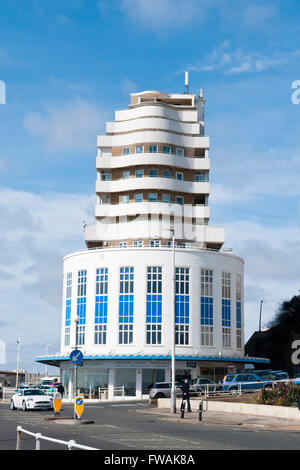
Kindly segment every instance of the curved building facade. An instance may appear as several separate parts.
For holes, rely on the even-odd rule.
[[[144,396],[154,381],[170,381],[172,337],[175,333],[177,378],[184,376],[208,376],[216,380],[229,371],[242,370],[245,363],[260,360],[244,357],[243,259],[222,248],[224,241],[224,228],[209,225],[209,138],[204,136],[204,97],[191,94],[169,94],[153,91],[132,94],[129,109],[115,112],[115,121],[107,123],[105,136],[98,137],[95,225],[84,227],[87,250],[67,255],[64,259],[64,272],[61,350],[57,356],[38,359],[39,361],[61,366],[61,378],[72,395],[75,369],[69,359],[69,354],[76,344],[84,356],[83,367],[78,369],[78,387],[91,395],[97,394],[98,386],[107,389],[107,397],[112,398],[122,386],[126,395]]]

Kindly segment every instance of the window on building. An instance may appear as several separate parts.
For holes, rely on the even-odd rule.
[[[123,170],[122,177],[124,179],[129,179],[130,177],[130,171],[128,170],[124,171]]]
[[[135,176],[136,178],[140,178],[144,177],[144,169],[138,169],[136,170],[135,171]]]
[[[181,157],[184,156],[184,149],[182,148],[176,148],[176,155]]]
[[[129,194],[125,194],[127,195],[121,195],[120,198],[120,202],[123,203],[129,203],[130,201],[130,199]]]
[[[152,247],[160,247],[161,243],[161,241],[159,240],[150,240],[149,242],[149,246]]]
[[[183,205],[184,203],[184,197],[182,196],[176,196],[175,199],[175,203],[178,204]]]
[[[128,147],[124,147],[122,151],[123,155],[129,155],[130,153],[130,148]]]
[[[201,274],[200,278],[201,282],[200,290],[201,296],[201,314],[200,318],[201,326],[201,344],[204,346],[213,346],[213,271],[209,269],[205,269],[201,269]]]
[[[149,145],[148,149],[149,153],[157,153],[158,149],[157,145]]]
[[[242,347],[242,309],[241,305],[242,295],[242,280],[241,275],[237,275],[236,278],[236,341],[237,349],[241,349]]]
[[[137,202],[143,202],[143,193],[138,193],[134,194],[134,201]]]
[[[184,178],[184,176],[182,172],[176,172],[176,179],[181,180],[185,179]]]
[[[141,145],[139,145],[135,147],[135,153],[143,153],[144,149],[145,148]]]
[[[134,311],[134,267],[120,267],[120,283],[119,306],[119,344],[133,344],[133,333]]]
[[[163,177],[166,178],[171,178],[171,174],[172,175],[170,170],[163,170]]]
[[[111,203],[111,195],[109,194],[102,194],[101,196],[100,194],[99,201],[100,205],[109,204]]]
[[[96,286],[95,309],[95,325],[94,336],[95,344],[106,344],[107,320],[108,298],[108,268],[98,268],[96,272]]]
[[[67,273],[66,280],[66,299],[65,320],[65,338],[64,342],[65,346],[70,346],[70,339],[71,319],[71,307],[72,287],[72,273]]]
[[[158,197],[157,193],[148,193],[148,201],[151,202],[156,202],[158,201]]]
[[[79,317],[79,320],[77,324],[77,345],[81,345],[85,344],[85,336],[86,314],[86,297],[87,275],[87,270],[80,270],[78,273],[77,299],[77,317]]]
[[[133,246],[136,247],[143,247],[144,245],[144,241],[142,240],[136,240],[133,242]]]
[[[163,146],[163,153],[167,154],[171,154],[171,147],[169,146]]]
[[[102,170],[100,173],[100,179],[103,181],[110,181],[112,179],[112,175],[111,171],[106,171]]]
[[[149,177],[158,177],[158,169],[156,168],[150,168],[149,171]]]
[[[169,203],[171,202],[170,194],[166,193],[163,193],[162,196],[162,202]]]
[[[231,348],[231,302],[230,298],[231,294],[231,274],[228,272],[222,272],[222,340],[224,348]]]
[[[208,180],[208,174],[207,176],[205,172],[198,172],[194,174],[194,181],[197,182],[207,182]]]
[[[175,301],[175,344],[185,345],[189,344],[189,302],[190,304],[189,287],[190,277],[189,272],[189,268],[177,267],[176,270],[176,278]]]
[[[146,340],[147,344],[161,344],[162,338],[162,271],[162,267],[147,267],[147,281],[146,312]]]
[[[120,248],[127,248],[128,246],[127,242],[120,242],[119,245]]]

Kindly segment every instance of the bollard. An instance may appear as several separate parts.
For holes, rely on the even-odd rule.
[[[16,450],[20,450],[21,448],[21,428],[19,425],[17,428],[17,441]]]
[[[199,402],[199,409],[198,420],[201,421],[202,421],[203,407],[203,402],[201,399]]]
[[[181,406],[181,419],[185,418],[184,417],[185,407],[185,403],[186,402],[182,401]]]

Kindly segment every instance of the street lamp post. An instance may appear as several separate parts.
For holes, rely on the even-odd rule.
[[[261,323],[262,309],[262,305],[264,301],[262,299],[260,302],[260,308],[259,323],[259,333],[261,330]]]
[[[171,379],[172,382],[171,387],[171,413],[174,414],[176,413],[176,404],[175,381],[175,374],[176,370],[175,359],[175,330],[176,326],[175,321],[175,307],[176,285],[175,262],[175,230],[171,228],[172,236],[172,286],[173,284],[172,292],[173,296],[172,307],[172,348],[171,371],[172,376]]]
[[[76,316],[74,320],[75,324],[75,348],[77,351],[77,339],[78,323],[80,319],[79,316]],[[77,393],[77,365],[75,362],[74,367],[74,384],[75,390],[74,397],[76,397]],[[75,410],[74,412],[74,417],[75,415]]]
[[[19,376],[19,370],[20,354],[20,347],[21,341],[21,337],[20,335],[17,341],[17,363],[16,380],[16,389],[18,388]]]

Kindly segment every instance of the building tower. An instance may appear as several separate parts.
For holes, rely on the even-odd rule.
[[[79,369],[78,387],[96,394],[99,386],[108,387],[108,394],[111,399],[118,387],[125,387],[125,393],[140,397],[146,394],[151,383],[170,380],[173,325],[173,300],[175,305],[176,377],[187,375],[194,377],[204,375],[218,381],[229,370],[242,370],[247,362],[255,363],[263,360],[244,357],[243,304],[243,260],[222,247],[224,240],[224,229],[209,225],[209,138],[205,136],[204,116],[205,98],[189,93],[187,85],[184,94],[170,94],[157,91],[147,91],[132,94],[128,109],[115,112],[115,122],[107,122],[106,135],[98,137],[95,225],[85,227],[86,250],[67,255],[64,259],[64,273],[61,351],[57,356],[37,359],[38,361],[60,366],[62,380],[72,393],[73,366],[68,359],[76,341],[84,356],[84,367]],[[176,243],[175,258],[175,296],[173,296],[172,243],[173,237]]]

